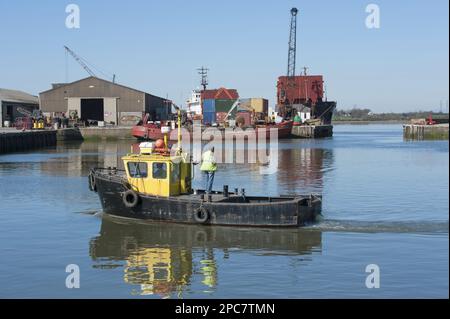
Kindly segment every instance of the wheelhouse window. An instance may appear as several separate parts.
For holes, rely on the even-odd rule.
[[[173,163],[172,167],[171,176],[171,182],[174,183],[178,182],[180,179],[180,165],[176,163]]]
[[[152,164],[152,175],[153,179],[166,179],[167,177],[167,164],[165,163],[160,163],[156,162]]]
[[[147,163],[141,162],[130,162],[126,165],[128,165],[128,169],[130,177],[133,178],[145,178],[148,176],[148,172]]]

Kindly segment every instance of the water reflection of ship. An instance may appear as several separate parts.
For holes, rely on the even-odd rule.
[[[87,176],[92,167],[117,167],[123,170],[123,162],[121,159],[122,156],[130,152],[130,141],[125,141],[118,143],[102,143],[87,141],[83,142],[73,141],[56,145],[56,156],[47,161],[40,163],[41,172],[45,172],[49,175],[68,176]],[[68,155],[63,157],[57,155],[59,153]]]
[[[173,295],[181,298],[185,289],[193,283],[198,276],[205,292],[213,291],[216,287],[218,281],[217,250],[222,250],[225,257],[231,255],[234,249],[243,250],[255,250],[269,254],[286,255],[308,255],[315,251],[321,251],[321,232],[296,229],[255,229],[220,227],[203,227],[192,225],[186,225],[155,223],[142,223],[127,221],[110,217],[104,217],[99,235],[90,241],[90,256],[96,263],[95,267],[102,268],[108,268],[112,261],[124,261],[124,281],[139,287],[134,293],[145,295],[154,294],[166,297]]]
[[[280,143],[277,152],[276,180],[273,184],[277,191],[273,193],[286,195],[291,194],[297,194],[301,192],[315,192],[322,193],[324,185],[324,174],[328,171],[333,169],[334,163],[333,149],[328,149],[309,147],[296,147],[297,145],[293,148],[292,145]],[[260,168],[265,165],[258,163],[250,165],[251,170],[258,173],[252,174],[247,178],[254,183],[262,183],[266,182],[263,175],[259,174]],[[232,168],[236,170],[237,165]],[[239,172],[235,173],[238,177]],[[247,159],[247,153],[244,158]]]
[[[137,293],[142,295],[157,294],[164,296],[168,296],[173,291],[177,291],[179,287],[185,286],[189,281],[192,274],[192,256],[184,249],[157,247],[142,247],[130,252],[126,258],[126,263],[124,273],[124,281],[130,284],[139,285],[140,289]]]
[[[278,177],[278,183],[285,186],[294,189],[314,188],[318,191],[321,191],[323,187],[323,177],[325,172],[333,167],[333,152],[331,149],[313,148],[294,148],[290,149],[284,149],[279,152],[279,159],[278,166],[279,170]]]

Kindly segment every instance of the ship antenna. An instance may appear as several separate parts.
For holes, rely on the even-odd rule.
[[[304,76],[307,76],[307,70],[310,68],[305,66],[303,68],[304,72]]]
[[[198,74],[201,75],[201,86],[203,87],[203,91],[205,91],[208,84],[208,77],[207,79],[209,69],[202,66],[201,68],[197,69],[198,70]]]

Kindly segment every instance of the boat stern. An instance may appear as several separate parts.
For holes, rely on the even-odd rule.
[[[298,226],[304,226],[316,222],[319,215],[321,215],[322,207],[322,196],[320,195],[311,194],[309,197],[302,198],[299,202],[298,207]]]

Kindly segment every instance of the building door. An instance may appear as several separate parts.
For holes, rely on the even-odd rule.
[[[81,111],[80,118],[85,121],[85,120],[104,121],[104,100],[102,99],[81,99]]]

